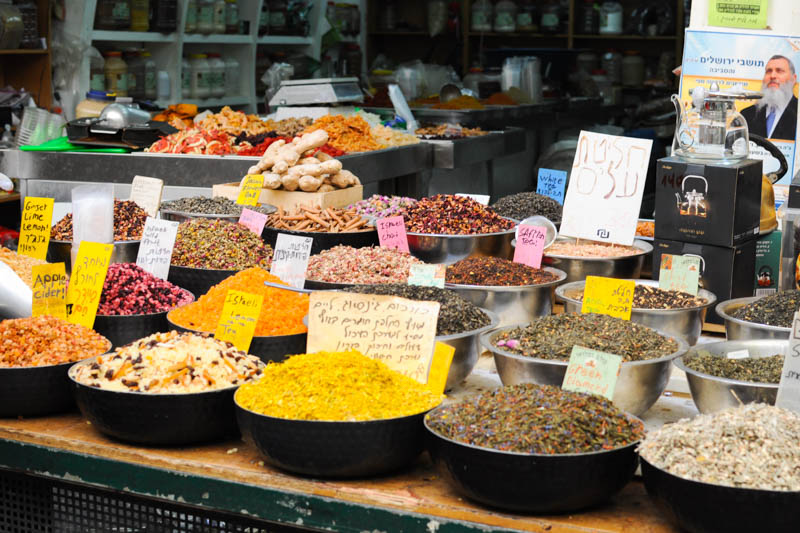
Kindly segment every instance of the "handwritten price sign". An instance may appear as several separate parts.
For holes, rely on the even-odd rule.
[[[604,314],[623,319],[628,321],[631,315],[635,282],[631,280],[623,280],[587,275],[581,311],[583,313],[593,313]]]
[[[563,205],[567,178],[567,172],[552,169],[540,168],[538,172],[537,186],[536,193],[547,196]]]
[[[52,198],[29,197],[25,198],[20,226],[20,235],[17,253],[45,261],[49,242],[54,201]]]
[[[82,241],[79,246],[77,257],[72,270],[72,274],[67,293],[67,309],[69,321],[89,328],[93,327],[103,286],[113,250],[113,245],[86,241]]]
[[[560,233],[566,236],[631,246],[634,239],[652,145],[651,140],[614,136],[581,131],[565,199]]]
[[[32,266],[33,287],[32,294],[32,316],[40,316],[47,315],[66,320],[66,300],[67,280],[65,272],[65,263],[52,263]]]
[[[252,210],[243,208],[238,223],[246,227],[261,237],[263,230],[268,218],[268,215]]]
[[[513,261],[524,264],[537,269],[541,267],[541,263],[546,236],[546,228],[538,226],[521,225],[517,233],[517,237]]]
[[[573,346],[567,369],[562,385],[562,389],[600,395],[612,400],[623,357],[617,355],[577,346]]]
[[[778,389],[775,406],[785,408],[800,413],[800,313],[795,313],[793,321],[793,325],[788,347],[784,359],[784,363]]]
[[[172,253],[178,230],[179,222],[147,217],[137,257],[136,264],[153,275],[166,280],[168,277]]]
[[[251,343],[263,302],[263,296],[234,290],[228,290],[215,334],[215,338],[222,341],[231,342],[237,349],[247,352]]]
[[[239,192],[236,203],[243,205],[253,206],[257,205],[264,179],[264,175],[258,174],[254,175],[248,174],[241,183]]]
[[[378,233],[380,246],[386,248],[394,248],[405,252],[409,252],[408,242],[407,237],[404,220],[402,216],[395,216],[379,219],[377,220],[376,225]]]
[[[659,276],[659,288],[666,290],[676,290],[689,293],[695,296],[698,294],[701,262],[699,257],[666,254],[662,254]]]

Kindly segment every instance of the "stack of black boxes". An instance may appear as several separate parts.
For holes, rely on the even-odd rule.
[[[657,168],[655,223],[653,262],[653,278],[658,279],[662,254],[699,256],[701,260],[701,287],[713,292],[719,301],[742,297],[752,296],[754,291],[756,240],[759,234],[762,174],[762,162],[758,160],[746,160],[730,165],[692,163],[677,157],[659,159]],[[710,308],[706,318],[706,322],[721,323],[721,318]]]

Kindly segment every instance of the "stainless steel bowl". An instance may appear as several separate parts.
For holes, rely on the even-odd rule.
[[[724,378],[698,372],[686,366],[685,361],[700,350],[708,351],[712,356],[726,357],[727,353],[747,349],[752,359],[784,353],[788,344],[788,340],[768,339],[762,340],[748,340],[728,341],[704,344],[691,350],[686,354],[674,361],[675,366],[685,372],[693,401],[701,413],[713,413],[727,408],[749,403],[766,403],[774,406],[777,396],[778,384],[757,383]]]
[[[652,254],[653,248],[651,244],[641,240],[635,239],[633,245],[642,251],[635,255],[608,258],[578,257],[555,255],[548,254],[545,248],[542,264],[560,269],[567,273],[567,282],[582,281],[589,275],[626,279],[636,279],[640,277],[646,254]],[[560,236],[556,241],[574,241],[575,239]]]
[[[707,303],[701,306],[679,309],[651,309],[633,308],[631,315],[631,321],[677,336],[683,339],[691,346],[695,345],[700,337],[703,323],[708,308],[716,302],[716,296],[708,290],[700,289],[697,296],[706,299]],[[555,291],[557,298],[564,301],[565,309],[567,313],[577,314],[581,313],[582,301],[576,297],[583,294],[586,281],[577,281],[559,286]],[[633,280],[638,285],[658,287],[658,281],[648,280]]]
[[[462,382],[471,372],[477,363],[480,351],[479,337],[498,326],[499,318],[495,312],[485,309],[481,309],[490,317],[490,324],[478,329],[450,335],[436,336],[435,340],[449,345],[455,348],[453,359],[450,367],[446,384],[446,390],[451,389]]]
[[[790,338],[791,328],[787,327],[772,326],[743,320],[731,316],[730,313],[739,308],[759,300],[764,297],[746,297],[733,299],[721,302],[715,308],[716,313],[724,320],[727,340],[745,340],[772,339],[785,340]]]
[[[679,337],[658,331],[664,336],[677,341],[678,347],[674,353],[660,358],[641,361],[626,362],[622,364],[613,399],[613,403],[622,410],[639,416],[648,410],[658,399],[665,389],[671,373],[673,360],[685,353],[689,348],[686,342]],[[518,355],[499,349],[491,343],[491,339],[500,333],[519,327],[523,327],[528,324],[520,324],[516,326],[501,328],[482,334],[479,339],[482,346],[493,353],[496,367],[503,385],[526,383],[561,386],[566,372],[568,361],[548,360]]]
[[[111,263],[135,263],[136,261],[141,240],[133,241],[115,241],[111,257]],[[71,257],[72,241],[60,241],[51,239],[48,247],[47,262],[64,262],[67,274],[71,273]]]
[[[431,264],[451,264],[468,257],[477,256],[485,256],[506,258],[512,253],[511,242],[514,236],[516,227],[502,232],[471,235],[428,234],[408,232],[407,237],[410,253],[425,262]]]
[[[559,276],[556,280],[536,285],[514,286],[486,286],[455,284],[445,284],[445,288],[453,290],[463,298],[479,307],[493,311],[498,315],[500,327],[519,323],[522,320],[530,319],[551,314],[554,301],[555,287],[566,279],[566,273],[557,269],[547,267],[543,269]]]
[[[160,209],[159,213],[161,218],[166,220],[182,222],[189,220],[200,218],[219,219],[235,223],[239,221],[240,215],[228,214],[214,214],[187,212],[164,209]],[[277,207],[267,204],[263,204],[258,206],[266,212],[267,215],[277,211]]]

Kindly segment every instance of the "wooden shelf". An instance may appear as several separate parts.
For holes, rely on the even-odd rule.
[[[0,55],[44,55],[48,53],[48,50],[44,49],[0,49]]]

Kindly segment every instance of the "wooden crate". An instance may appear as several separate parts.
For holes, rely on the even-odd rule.
[[[355,186],[328,192],[311,192],[276,190],[262,188],[258,201],[259,204],[269,204],[289,210],[299,205],[318,206],[322,208],[333,207],[344,207],[363,199],[363,186],[357,185]],[[235,202],[239,192],[239,183],[226,183],[212,186],[212,195],[225,197]]]

